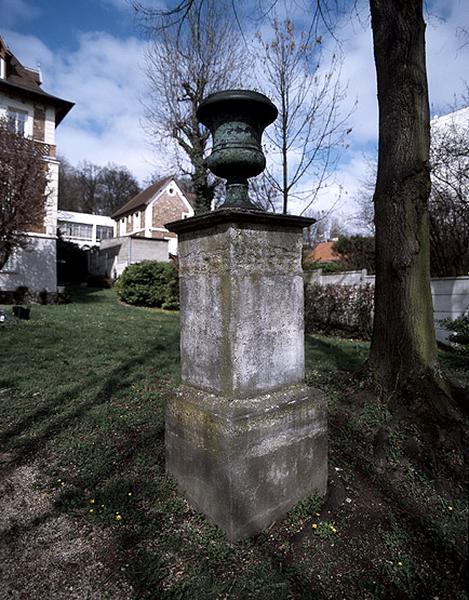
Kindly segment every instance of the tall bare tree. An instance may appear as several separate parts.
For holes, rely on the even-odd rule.
[[[58,201],[60,209],[106,215],[111,214],[140,191],[140,187],[136,179],[126,167],[110,163],[103,167],[87,161],[79,163],[77,167],[72,166],[65,158],[61,157],[59,177],[59,196]]]
[[[379,107],[379,140],[377,181],[374,195],[376,238],[375,318],[368,367],[369,373],[381,389],[385,390],[416,416],[420,414],[426,425],[441,430],[441,425],[454,422],[449,385],[442,375],[438,363],[430,283],[430,245],[429,226],[430,164],[429,160],[430,126],[425,46],[425,24],[423,14],[423,0],[369,0]],[[328,8],[332,5],[332,17],[340,1],[318,0],[312,7],[311,16],[314,23],[322,19],[330,24]],[[185,8],[204,0],[181,0],[171,14],[180,18]]]
[[[279,115],[272,127],[266,133],[267,144],[270,151],[271,167],[266,171],[273,186],[282,196],[284,213],[288,211],[289,201],[293,198],[300,201],[304,212],[311,206],[322,188],[331,180],[341,149],[345,144],[346,135],[351,131],[346,124],[349,114],[341,115],[341,103],[345,95],[345,90],[340,83],[340,72],[341,62],[337,53],[333,54],[326,69],[321,37],[312,37],[310,33],[296,31],[293,21],[289,19],[282,21],[272,17],[270,24],[272,31],[272,39],[265,41],[261,35],[257,36],[263,51],[261,61],[263,66],[260,84],[279,109]]]
[[[430,272],[433,277],[458,276],[469,273],[469,107],[454,111],[444,116],[433,120],[431,126],[430,157],[431,190],[429,200],[430,236]],[[356,225],[374,235],[374,219],[373,198],[376,176],[376,161],[370,160],[368,164],[368,170],[361,187],[355,198],[358,208],[354,221]]]
[[[190,173],[196,198],[196,212],[210,210],[217,182],[208,172],[206,161],[209,139],[208,130],[200,124],[196,116],[196,111],[203,98],[213,92],[232,87],[239,87],[243,76],[247,71],[247,61],[243,59],[244,48],[238,29],[234,27],[230,17],[231,13],[223,1],[206,0],[201,7],[188,7],[184,20],[177,23],[160,18],[155,12],[139,7],[140,12],[144,17],[151,33],[151,41],[146,60],[146,69],[149,85],[149,92],[146,104],[146,123],[159,153],[172,141],[182,153],[185,159],[180,164],[183,171]]]
[[[430,198],[430,226],[431,270],[433,276],[454,276],[469,274],[469,106],[432,122],[430,154],[432,186]]]
[[[278,212],[282,205],[282,196],[278,189],[273,183],[265,171],[262,174],[250,180],[249,193],[250,199],[258,208],[267,212]]]
[[[13,131],[6,120],[0,120],[0,270],[4,266],[16,248],[26,247],[28,243],[26,232],[40,229],[43,223],[47,196],[46,189],[48,181],[46,164],[38,146],[31,140]]]

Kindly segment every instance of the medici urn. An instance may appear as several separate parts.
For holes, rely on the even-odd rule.
[[[228,90],[209,95],[202,102],[197,111],[198,120],[210,130],[213,140],[212,152],[207,162],[209,168],[214,174],[227,180],[226,187],[226,198],[222,208],[233,207],[251,209],[257,208],[248,198],[248,178],[256,176],[264,170],[266,163],[262,148],[261,141],[263,130],[277,118],[278,110],[266,96],[257,92],[244,90]]]
[[[226,200],[221,208],[167,224],[166,228],[178,235],[178,266],[180,291],[181,385],[167,401],[165,435],[166,467],[189,502],[223,530],[232,542],[256,534],[283,517],[298,502],[313,492],[324,495],[327,484],[327,456],[328,448],[326,402],[323,392],[306,386],[304,379],[304,284],[301,263],[304,227],[309,227],[315,220],[300,216],[269,213],[257,209],[249,200],[247,179],[261,173],[266,166],[261,144],[262,131],[277,117],[277,110],[268,98],[254,91],[230,90],[209,95],[200,105],[197,113],[199,120],[209,128],[213,137],[213,151],[207,162],[211,171],[227,180]]]

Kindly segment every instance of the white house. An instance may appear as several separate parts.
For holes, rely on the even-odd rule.
[[[108,216],[62,210],[58,210],[57,217],[57,228],[63,239],[76,244],[85,250],[89,249],[94,246],[99,246],[102,240],[109,239],[114,237],[115,222],[112,218]]]
[[[28,247],[16,251],[7,263],[0,271],[0,291],[13,291],[19,286],[27,286],[32,293],[44,290],[55,293],[57,284],[56,267],[57,194],[58,186],[59,162],[56,158],[55,130],[70,110],[74,104],[45,92],[42,88],[42,79],[40,71],[24,67],[9,49],[4,40],[0,36],[0,116],[7,119],[16,132],[32,139],[39,145],[47,167],[49,179],[46,207],[44,222],[39,224],[34,231],[25,232],[29,239]]]
[[[194,215],[194,210],[191,202],[192,198],[191,194],[184,194],[174,177],[167,177],[154,183],[131,199],[112,215],[116,222],[116,237],[122,237],[131,236],[167,240],[169,253],[173,255],[177,255],[177,235],[165,229],[165,223],[189,217]]]

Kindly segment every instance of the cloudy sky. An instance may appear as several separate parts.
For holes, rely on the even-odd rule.
[[[142,126],[142,101],[145,95],[144,54],[146,42],[138,28],[127,0],[0,0],[1,34],[23,65],[42,68],[45,90],[74,102],[75,106],[57,130],[58,151],[74,164],[85,159],[100,164],[111,162],[125,165],[142,181],[154,171],[170,167],[163,156],[150,147]],[[349,199],[356,193],[366,169],[365,154],[373,154],[376,147],[377,125],[376,88],[371,36],[365,3],[363,24],[348,21],[342,32],[344,47],[343,83],[348,85],[348,101],[351,105],[357,100],[357,108],[351,117],[349,147],[343,155],[337,171],[337,181],[343,188],[342,199],[337,209],[345,216],[354,211]],[[462,47],[462,40],[458,33],[460,26],[469,26],[469,3],[465,0],[434,0],[428,4],[430,13],[427,17],[427,59],[432,115],[446,113],[464,89],[464,79],[468,80],[469,49]],[[337,187],[325,193],[318,208],[327,209],[336,197]]]

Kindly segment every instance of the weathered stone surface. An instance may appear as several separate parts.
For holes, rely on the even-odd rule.
[[[327,477],[327,431],[325,403],[320,392],[304,386],[304,347],[303,282],[301,265],[302,227],[311,223],[307,219],[229,208],[166,225],[179,237],[182,388],[167,406],[166,433],[167,468],[189,501],[225,531],[230,539],[235,540],[256,533],[286,513],[298,501],[314,490],[325,494]]]
[[[260,225],[245,223],[226,223],[194,233],[184,233],[179,235],[179,252],[181,299],[181,356],[182,382],[199,388],[233,397],[244,397],[304,382],[304,364],[303,283],[301,265],[301,230],[274,225]]]
[[[272,393],[254,397],[234,400],[197,390],[190,386],[182,386],[178,394],[168,404],[166,418],[166,437],[167,467],[190,502],[227,533],[233,541],[257,532],[285,514],[292,506],[307,494],[315,490],[322,494],[326,492],[327,474],[327,425],[324,399],[320,391],[297,385]]]

